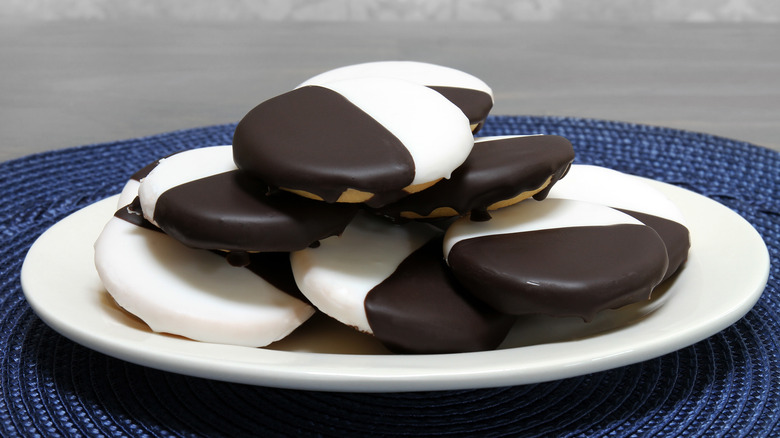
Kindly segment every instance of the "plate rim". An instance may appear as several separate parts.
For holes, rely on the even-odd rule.
[[[765,288],[769,276],[770,262],[768,248],[757,230],[739,214],[712,199],[680,187],[638,176],[667,195],[685,213],[693,244],[705,233],[702,227],[694,228],[700,213],[691,212],[690,203],[701,206],[738,229],[742,236],[737,242],[756,254],[750,263],[754,269],[738,300],[715,320],[698,320],[680,334],[644,340],[637,348],[613,348],[600,354],[583,355],[577,360],[550,360],[544,365],[523,363],[522,356],[541,357],[555,356],[556,350],[604,339],[621,338],[619,330],[578,341],[566,341],[483,352],[440,355],[369,355],[293,352],[203,343],[148,333],[144,340],[114,339],[79,326],[80,318],[59,314],[42,290],[53,279],[37,275],[36,267],[53,257],[51,249],[64,229],[92,211],[111,203],[115,206],[117,195],[98,201],[67,216],[39,236],[28,251],[21,269],[21,284],[26,299],[36,314],[51,328],[75,342],[99,352],[136,364],[191,376],[247,384],[293,389],[358,392],[386,392],[467,389],[538,383],[603,371],[647,360],[684,348],[723,330],[737,321],[755,305]],[[703,256],[702,251],[691,245],[689,264]],[[651,313],[638,325],[645,325],[662,315],[664,311]],[[181,349],[179,343],[190,344]],[[687,275],[684,267],[680,277]]]

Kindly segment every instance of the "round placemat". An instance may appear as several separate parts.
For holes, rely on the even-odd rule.
[[[235,124],[220,125],[33,155],[0,164],[0,391],[0,436],[398,436],[421,435],[460,436],[767,436],[780,433],[780,379],[778,293],[780,234],[780,154],[769,149],[706,134],[620,122],[558,117],[490,116],[480,135],[545,133],[565,136],[574,144],[578,162],[599,165],[677,185],[711,198],[738,212],[756,228],[767,244],[772,262],[768,286],[755,307],[735,325],[693,346],[639,364],[563,380],[530,385],[473,390],[395,393],[330,393],[250,386],[189,377],[135,365],[89,350],[57,334],[38,319],[25,300],[20,285],[20,269],[27,250],[42,232],[68,214],[119,191],[131,173],[155,159],[182,149],[230,143]]]

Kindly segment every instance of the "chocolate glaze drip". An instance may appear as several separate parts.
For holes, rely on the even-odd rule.
[[[376,211],[381,214],[396,220],[401,220],[401,213],[407,210],[425,217],[438,207],[452,207],[460,216],[473,210],[484,211],[493,203],[512,198],[523,192],[533,190],[539,187],[551,176],[551,181],[547,188],[533,197],[539,200],[544,199],[552,186],[565,174],[574,158],[574,151],[570,142],[563,137],[551,135],[499,139],[475,143],[474,148],[465,162],[453,172],[450,179],[441,181],[426,190],[405,197],[397,202],[384,206]]]
[[[365,308],[368,321],[375,336],[392,351],[404,353],[445,353],[493,350],[503,341],[516,318],[495,311],[472,297],[453,277],[442,256],[442,239],[438,238],[432,240],[409,256],[401,263],[393,274],[369,292],[365,301]]]
[[[501,311],[517,315],[538,313],[556,316],[579,316],[588,321],[600,310],[614,308],[648,299],[653,288],[663,279],[668,263],[665,246],[653,228],[642,225],[621,224],[606,226],[595,226],[548,229],[520,233],[500,234],[462,240],[453,246],[448,257],[449,265],[460,282],[475,295]]]
[[[272,196],[266,195],[268,189],[266,185],[237,170],[196,180],[171,188],[160,195],[155,207],[155,222],[170,236],[191,247],[235,251],[291,251],[303,249],[323,238],[340,234],[358,211],[358,206],[343,204],[330,204],[304,198],[290,193],[280,192]]]
[[[489,212],[485,209],[475,209],[471,211],[469,216],[470,220],[477,222],[483,222],[488,221],[492,218]]]
[[[674,221],[644,213],[621,209],[617,209],[635,218],[646,225],[654,229],[664,242],[669,260],[669,264],[663,280],[667,279],[677,271],[687,259],[690,246],[690,239],[689,230],[683,225]]]
[[[242,251],[228,251],[225,255],[226,260],[231,266],[240,267],[247,267],[251,261],[248,252]]]
[[[439,86],[427,86],[438,92],[454,104],[459,107],[469,120],[470,124],[479,124],[474,131],[475,133],[480,129],[493,106],[493,100],[490,95],[482,91],[478,90],[457,87]]]
[[[238,167],[249,172],[273,186],[306,191],[318,195],[328,202],[335,202],[346,189],[350,188],[375,194],[400,190],[412,183],[415,173],[414,162],[406,147],[386,128],[341,95],[327,88],[316,86],[306,86],[267,100],[250,111],[237,125],[233,139],[234,158]]]
[[[566,166],[560,169],[553,175],[552,175],[550,183],[543,189],[533,195],[533,198],[538,201],[546,199],[554,185],[558,181],[562,178],[567,174],[571,167],[572,162],[569,162]]]
[[[309,304],[312,304],[302,293],[295,282],[289,258],[289,252],[270,252],[268,253],[243,253],[247,258],[248,262],[243,266],[266,281],[292,297],[297,298]],[[144,218],[141,208],[139,199],[135,198],[134,202],[116,212],[114,216],[133,224],[154,231],[162,233],[160,229]],[[231,253],[213,250],[209,252],[224,258],[229,258]]]

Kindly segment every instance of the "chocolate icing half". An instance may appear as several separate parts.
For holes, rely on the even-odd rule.
[[[338,93],[327,88],[318,86],[305,86],[267,100],[248,112],[236,127],[233,139],[234,158],[238,167],[249,172],[273,186],[305,191],[318,195],[328,202],[335,202],[344,191],[349,188],[371,193],[398,191],[412,183],[415,175],[414,163],[409,152],[397,137],[369,115]]]
[[[629,210],[617,209],[635,218],[646,225],[654,229],[662,239],[666,248],[669,260],[669,264],[663,280],[665,280],[672,276],[682,265],[687,259],[690,246],[690,239],[689,230],[683,225],[675,221],[644,213]]]
[[[410,255],[401,263],[393,274],[371,290],[365,300],[366,315],[374,335],[392,351],[406,353],[448,353],[489,350],[494,349],[503,341],[516,318],[495,311],[474,298],[456,281],[442,257],[442,238],[432,240]]]
[[[480,129],[493,106],[493,99],[489,94],[479,90],[458,87],[444,86],[427,86],[438,92],[454,104],[459,107],[469,120],[472,125],[477,124],[478,126],[472,131],[476,133]]]
[[[191,247],[235,251],[290,251],[303,249],[322,238],[340,234],[358,211],[358,206],[343,204],[327,204],[284,192],[267,195],[268,187],[262,183],[237,170],[206,177],[173,187],[160,195],[155,206],[154,220],[166,234]]]
[[[489,206],[499,201],[513,198],[521,193],[539,188],[550,177],[550,182],[546,188],[533,197],[539,200],[544,199],[552,186],[563,176],[574,158],[575,153],[570,142],[563,137],[554,135],[541,135],[537,136],[515,137],[476,142],[469,156],[463,164],[453,172],[450,179],[441,181],[427,189],[407,196],[397,202],[384,206],[376,211],[395,220],[401,220],[401,213],[410,211],[425,217],[438,207],[452,207],[460,216],[474,210],[484,212]]]
[[[588,321],[599,311],[619,307],[649,298],[653,288],[664,278],[668,263],[665,246],[653,228],[643,225],[619,224],[606,226],[586,226],[539,230],[519,233],[499,234],[461,240],[452,247],[448,257],[448,262],[457,279],[475,295],[500,311],[517,315],[541,313],[556,316],[579,316]]]

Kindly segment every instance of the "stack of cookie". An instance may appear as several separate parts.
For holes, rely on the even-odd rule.
[[[189,150],[160,159],[136,173],[122,192],[117,211],[95,244],[95,264],[105,287],[119,305],[156,330],[200,341],[260,347],[285,337],[318,311],[381,341],[391,351],[402,353],[448,353],[497,349],[519,316],[533,314],[591,318],[598,312],[649,299],[652,289],[671,276],[688,257],[688,231],[677,208],[661,194],[630,176],[598,167],[575,165],[572,143],[560,136],[534,135],[475,138],[494,102],[491,89],[476,77],[454,69],[419,62],[377,62],[339,68],[317,76],[249,111],[236,127],[232,145]]]

